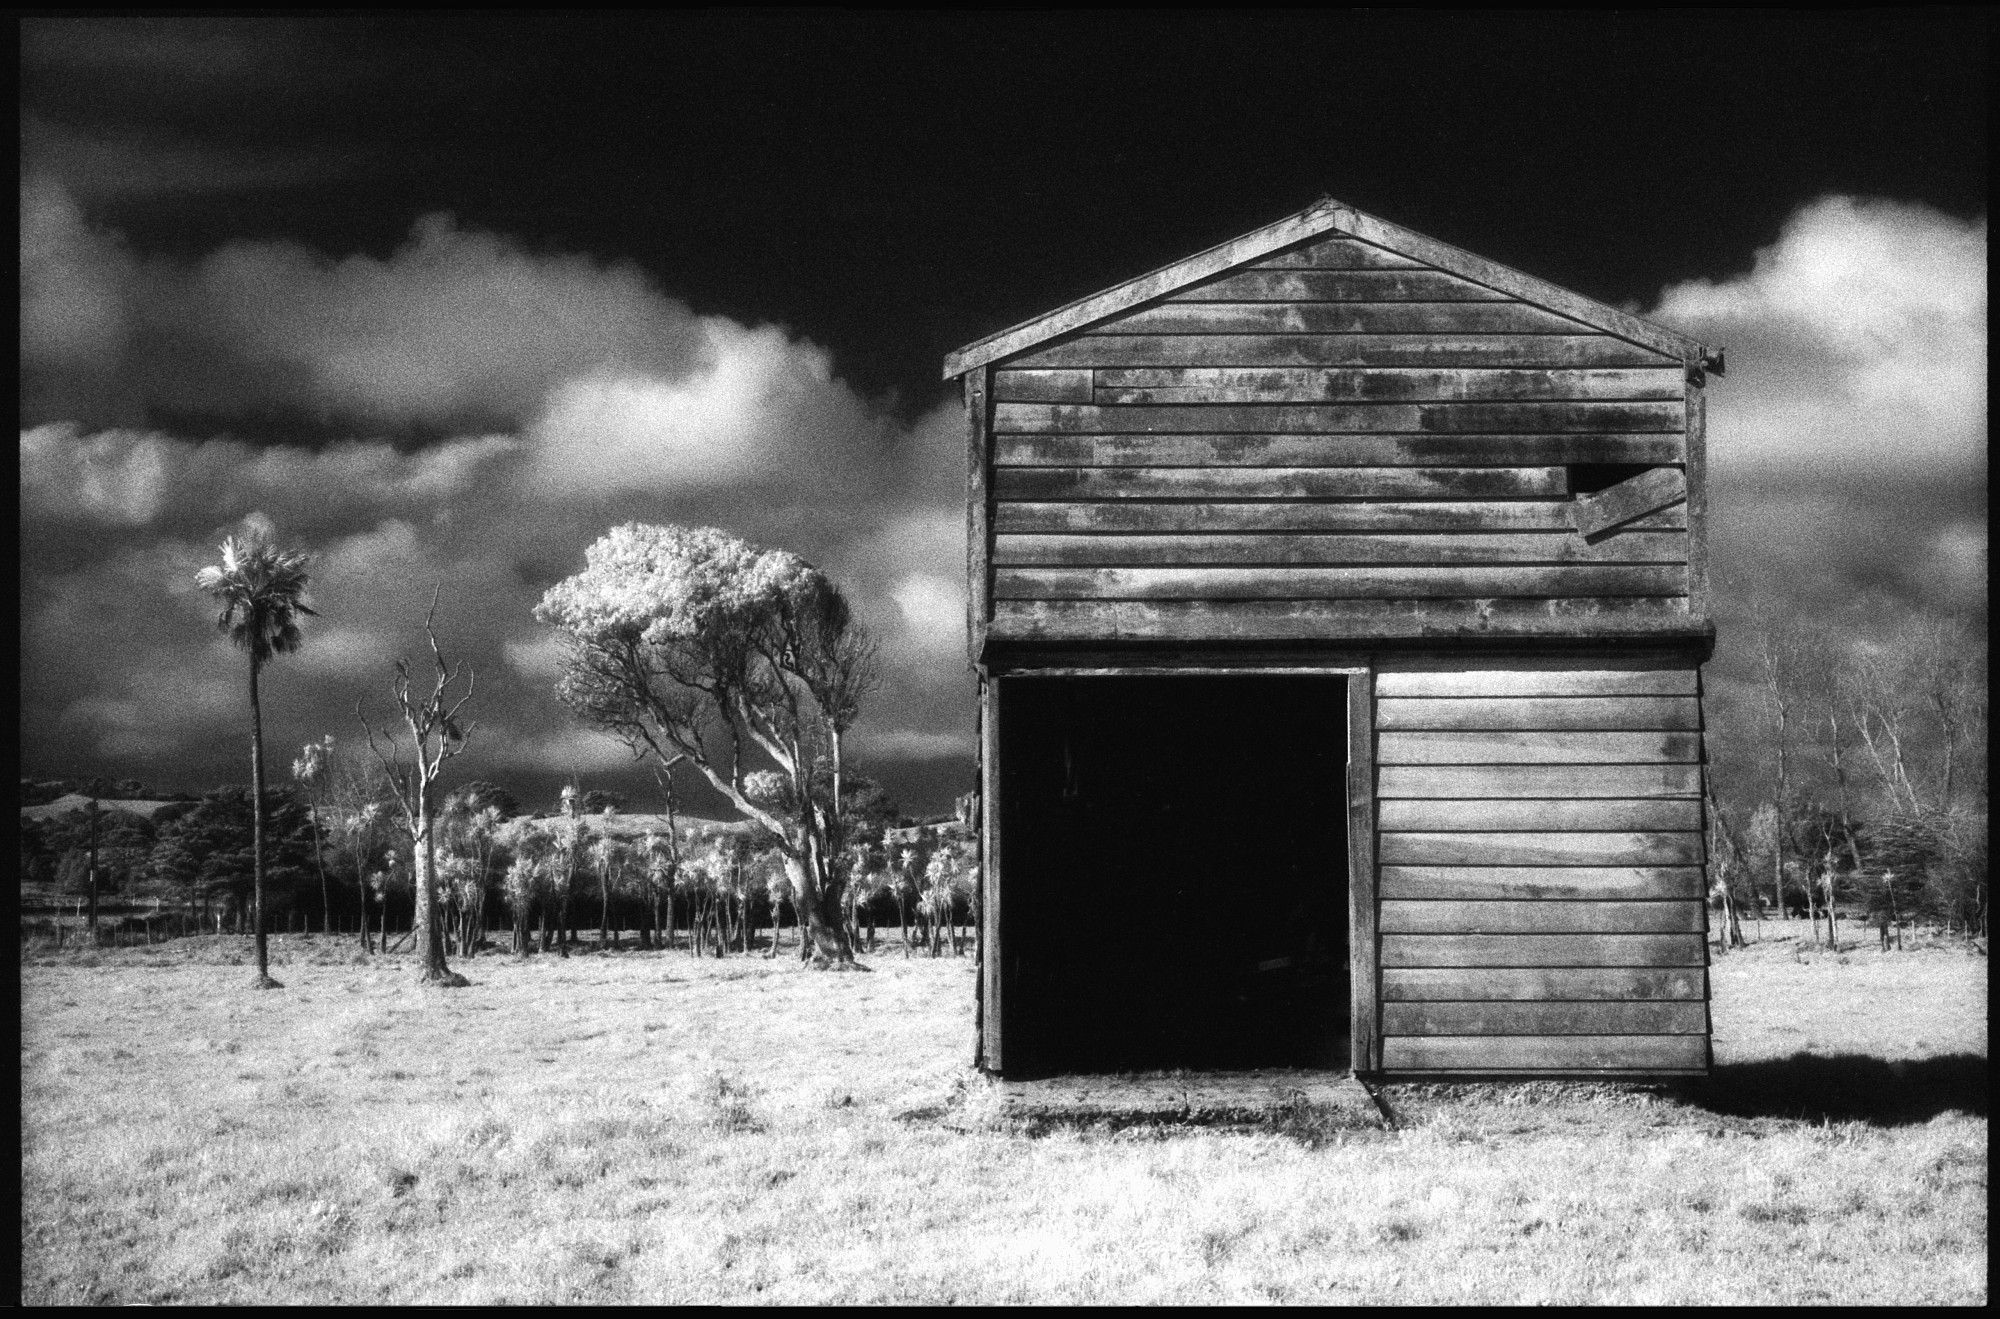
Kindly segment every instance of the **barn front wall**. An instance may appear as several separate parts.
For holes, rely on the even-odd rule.
[[[965,389],[968,455],[968,634],[982,681],[985,903],[981,1060],[1006,1070],[1007,970],[1004,740],[993,731],[1009,674],[1312,671],[1346,676],[1345,863],[1329,862],[1327,883],[1346,886],[1351,1017],[1341,1035],[1356,1071],[1397,1076],[1688,1076],[1708,1067],[1700,667],[1714,644],[1705,588],[1704,381],[1721,362],[1695,341],[1327,200],[1292,218],[969,346],[946,361]]]

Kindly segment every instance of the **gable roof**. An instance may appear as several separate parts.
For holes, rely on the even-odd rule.
[[[1707,349],[1697,340],[1558,286],[1373,216],[1330,198],[1323,198],[1299,212],[1267,226],[966,345],[945,357],[943,375],[948,379],[1114,315],[1310,238],[1331,234],[1357,238],[1568,317],[1587,326],[1692,364],[1707,356]]]

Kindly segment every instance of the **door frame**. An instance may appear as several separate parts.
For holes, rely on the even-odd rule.
[[[1294,658],[1216,662],[1221,657],[1121,657],[1110,663],[1058,659],[984,666],[980,672],[978,729],[980,802],[978,815],[980,923],[978,933],[975,1062],[983,1071],[1004,1076],[1004,964],[1000,931],[1004,871],[999,822],[999,756],[1000,684],[1008,679],[1028,677],[1169,676],[1339,676],[1345,680],[1347,748],[1344,786],[1347,816],[1347,857],[1350,1068],[1368,1076],[1381,1071],[1378,871],[1376,863],[1376,829],[1374,695],[1376,664],[1372,655],[1343,656],[1307,663]]]

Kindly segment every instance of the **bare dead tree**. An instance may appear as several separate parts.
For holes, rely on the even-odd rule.
[[[433,622],[441,584],[435,590],[423,624],[435,669],[429,694],[420,694],[414,669],[407,658],[398,658],[390,685],[392,698],[407,730],[411,749],[405,759],[400,736],[392,728],[378,735],[357,702],[356,712],[368,738],[368,745],[395,787],[395,805],[412,842],[415,897],[413,927],[422,983],[459,988],[470,983],[446,966],[438,907],[433,789],[443,764],[463,751],[473,727],[460,721],[460,714],[474,693],[475,676],[464,662],[448,665],[436,638]],[[454,700],[450,692],[463,675],[464,692]]]

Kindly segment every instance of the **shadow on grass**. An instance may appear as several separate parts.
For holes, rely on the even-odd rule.
[[[1797,1054],[1781,1059],[1714,1066],[1708,1079],[1690,1085],[1685,1092],[1692,1101],[1718,1114],[1748,1118],[1765,1117],[1818,1122],[1862,1122],[1883,1128],[1919,1124],[1952,1110],[1982,1117],[1988,1114],[1988,1063],[1985,1057],[1967,1054],[1893,1062],[1870,1056]]]

